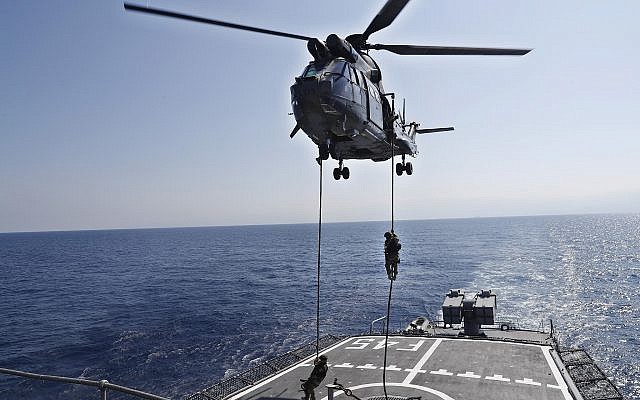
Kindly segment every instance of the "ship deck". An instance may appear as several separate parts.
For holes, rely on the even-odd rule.
[[[537,344],[496,340],[484,340],[446,337],[390,336],[388,342],[386,379],[387,395],[405,397],[420,396],[424,400],[439,399],[452,400],[475,399],[572,399],[567,386],[551,355],[552,347],[546,343]],[[362,399],[375,396],[384,396],[382,384],[382,372],[384,349],[384,337],[373,335],[350,337],[322,351],[328,358],[329,369],[326,378],[316,390],[316,400],[327,400],[327,386],[337,378],[339,383],[352,390],[354,395]],[[298,399],[304,396],[300,389],[300,379],[306,379],[312,371],[314,355],[272,376],[229,396],[227,400]],[[342,391],[335,391],[334,397],[348,399]]]

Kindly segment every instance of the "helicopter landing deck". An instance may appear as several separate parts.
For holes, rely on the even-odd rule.
[[[390,336],[388,342],[386,381],[387,395],[405,397],[420,396],[424,400],[436,399],[453,400],[486,398],[497,399],[572,399],[569,389],[552,357],[552,347],[548,345],[485,340],[453,338]],[[327,400],[328,394],[326,386],[336,380],[360,399],[376,396],[384,396],[382,384],[382,368],[384,348],[384,337],[374,336],[350,337],[325,350],[321,354],[327,354],[329,370],[325,379],[315,392],[317,400]],[[300,390],[300,380],[308,378],[313,366],[313,356],[229,397],[228,400],[269,399],[299,399],[305,395]],[[334,392],[334,397],[347,398],[343,391]]]

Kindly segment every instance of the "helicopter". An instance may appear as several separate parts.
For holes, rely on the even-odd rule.
[[[411,176],[414,170],[411,162],[406,162],[406,156],[416,157],[417,153],[416,135],[452,131],[454,127],[432,128],[421,128],[419,123],[406,121],[404,100],[401,113],[395,110],[395,93],[384,91],[381,69],[369,54],[369,50],[384,50],[400,55],[504,55],[521,56],[529,53],[532,49],[489,48],[387,44],[373,44],[368,42],[370,35],[391,25],[410,0],[388,0],[362,33],[356,33],[342,38],[335,34],[329,34],[325,41],[313,37],[243,25],[159,9],[123,3],[126,10],[243,30],[306,41],[308,50],[313,58],[290,88],[292,111],[297,123],[290,134],[292,139],[300,129],[317,145],[319,155],[317,160],[319,164],[331,157],[339,162],[333,173],[334,179],[350,179],[350,170],[342,162],[351,159],[369,159],[376,162],[386,161],[399,154],[402,161],[395,164],[395,172],[399,177],[404,172]]]

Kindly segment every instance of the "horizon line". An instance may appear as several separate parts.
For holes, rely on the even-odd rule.
[[[88,232],[111,231],[136,230],[188,229],[207,228],[255,227],[260,226],[308,225],[316,225],[317,221],[313,222],[270,223],[256,223],[221,225],[203,225],[181,226],[159,226],[141,227],[109,228],[92,228],[70,229],[49,229],[28,231],[1,231],[0,235],[9,234],[43,233]],[[640,212],[595,212],[592,213],[546,214],[520,215],[483,216],[463,217],[424,218],[410,219],[397,219],[396,222],[431,221],[476,219],[522,218],[545,217],[578,216],[615,215],[638,215]],[[390,220],[386,219],[384,220],[364,220],[342,221],[323,221],[323,224],[343,224],[356,223],[389,222]]]

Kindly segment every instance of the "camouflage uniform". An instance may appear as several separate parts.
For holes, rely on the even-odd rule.
[[[385,257],[385,264],[387,275],[390,280],[395,280],[397,276],[398,272],[398,263],[400,263],[399,251],[401,247],[398,237],[395,233],[390,232],[386,232],[385,235],[386,240],[384,245]]]

